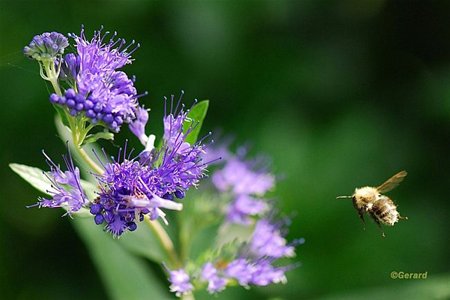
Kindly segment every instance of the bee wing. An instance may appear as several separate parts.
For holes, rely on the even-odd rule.
[[[390,178],[385,182],[379,186],[378,185],[377,189],[379,192],[380,193],[385,193],[390,191],[399,185],[403,180],[406,177],[407,173],[406,171],[401,171]]]

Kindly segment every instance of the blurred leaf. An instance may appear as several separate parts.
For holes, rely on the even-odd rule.
[[[49,191],[53,191],[55,190],[52,186],[51,181],[46,177],[45,173],[41,169],[20,164],[14,163],[9,164],[11,169],[21,177],[35,188],[40,191],[46,194],[49,194]]]
[[[49,191],[55,191],[49,178],[46,176],[44,171],[38,168],[15,163],[8,164],[11,169],[31,185],[35,188],[43,193],[50,195]],[[81,179],[81,184],[83,189],[86,193],[89,199],[94,199],[96,195],[95,191],[97,187],[92,183]]]
[[[87,197],[91,200],[95,199],[98,195],[96,191],[98,190],[96,185],[93,183],[81,179],[81,185]]]
[[[380,299],[408,299],[412,300],[433,299],[450,299],[450,275],[447,274],[442,276],[434,276],[428,273],[428,279],[423,279],[407,280],[395,279],[399,282],[391,287],[383,288],[368,289],[357,292],[352,292],[344,294],[331,296],[322,298],[323,300],[358,299],[373,300]]]
[[[185,141],[192,145],[197,141],[203,122],[206,116],[209,104],[209,100],[203,100],[192,107],[192,108],[187,115],[187,117],[183,125],[183,131],[185,132],[189,129],[193,130],[186,136]]]
[[[135,254],[149,259],[158,263],[165,262],[168,260],[167,256],[165,252],[161,247],[160,243],[154,235],[152,231],[148,228],[143,221],[139,227],[133,232],[129,234],[126,234],[119,239],[118,241],[122,246],[131,252]]]
[[[73,220],[74,227],[78,232],[81,238],[85,243],[105,285],[107,292],[111,298],[120,300],[125,299],[131,300],[138,299],[172,299],[167,292],[168,288],[163,287],[160,281],[151,271],[142,259],[135,256],[122,247],[121,243],[114,239],[109,235],[102,231],[101,227],[94,224],[91,220],[78,218]]]
[[[115,139],[114,138],[114,134],[110,132],[106,131],[101,131],[103,132],[99,132],[92,134],[88,135],[83,142],[82,146],[83,145],[85,145],[93,143],[100,139],[111,140]]]

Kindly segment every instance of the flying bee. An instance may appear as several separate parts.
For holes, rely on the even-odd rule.
[[[364,214],[368,213],[376,223],[382,232],[382,236],[385,237],[381,224],[389,226],[394,226],[395,223],[402,219],[407,219],[407,217],[402,217],[397,210],[397,207],[391,199],[383,194],[388,192],[395,188],[403,181],[407,174],[407,171],[401,171],[390,178],[385,182],[376,188],[367,186],[366,187],[356,188],[354,194],[351,196],[339,196],[338,199],[343,198],[351,198],[353,202],[353,205],[357,211],[360,218],[365,226]]]

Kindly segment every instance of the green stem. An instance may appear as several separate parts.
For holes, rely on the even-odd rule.
[[[49,80],[53,87],[57,95],[58,94],[60,97],[62,94],[62,92],[57,81],[57,78],[56,80],[54,79],[49,79]]]
[[[188,294],[183,294],[181,297],[182,300],[195,300],[195,298],[193,294],[194,293],[186,293]]]
[[[104,170],[97,164],[91,159],[84,149],[82,149],[79,145],[75,144],[74,146],[77,152],[84,161],[88,164],[90,168],[98,174],[100,175],[103,174]]]
[[[60,96],[62,95],[62,92],[60,87],[58,83],[58,79],[60,70],[59,67],[56,71],[55,66],[53,59],[52,61],[41,62],[40,65],[40,69],[41,77],[51,83],[53,88],[54,89],[56,94]],[[44,68],[45,74],[44,73],[44,72],[42,72]]]
[[[182,261],[186,261],[188,257],[189,248],[190,242],[190,240],[194,233],[191,231],[192,227],[191,225],[190,227],[190,222],[185,221],[180,228],[180,232],[179,236],[180,242],[180,254]]]
[[[161,246],[166,253],[170,262],[171,266],[178,268],[182,266],[182,264],[178,257],[176,252],[172,241],[167,233],[158,221],[151,221],[147,214],[145,217],[145,221],[152,231],[156,236]]]

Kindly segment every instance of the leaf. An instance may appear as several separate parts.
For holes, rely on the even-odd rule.
[[[192,145],[197,141],[203,122],[206,116],[209,104],[209,100],[203,100],[198,103],[191,108],[183,125],[183,131],[185,132],[192,126],[192,130],[186,137],[185,141]]]
[[[131,252],[135,254],[140,256],[145,257],[151,260],[159,263],[168,261],[167,255],[161,247],[159,242],[152,231],[146,226],[145,222],[141,222],[136,230],[125,235],[120,238],[118,242],[125,248]]]
[[[51,182],[47,176],[46,176],[44,171],[38,168],[16,163],[9,164],[11,169],[31,185],[38,190],[48,195],[52,194],[49,192],[57,192],[53,187]],[[96,191],[96,185],[90,182],[81,179],[81,185],[86,195],[89,199],[93,199],[97,196]]]
[[[56,191],[52,186],[51,182],[46,176],[42,170],[38,168],[15,163],[8,164],[12,170],[38,190],[46,194],[49,194],[49,191]]]
[[[327,296],[322,296],[321,299],[332,300],[352,300],[363,299],[367,300],[388,299],[408,299],[412,300],[433,299],[449,299],[450,295],[450,274],[431,274],[427,271],[427,279],[404,280],[398,279],[397,282],[382,287],[349,291],[344,293],[334,294]],[[389,276],[389,271],[386,275]]]
[[[77,218],[72,222],[76,230],[81,238],[87,246],[93,261],[105,286],[105,288],[111,299],[116,299],[120,300],[125,299],[131,300],[146,299],[173,299],[168,292],[168,288],[163,287],[159,278],[156,277],[143,259],[135,256],[124,248],[120,243],[109,235],[102,231],[101,227],[94,224],[93,219],[85,219]]]
[[[83,144],[84,145],[90,144],[95,142],[100,139],[111,140],[115,139],[114,138],[114,134],[110,132],[106,131],[101,131],[103,132],[99,132],[92,134],[90,134],[84,139]]]
[[[81,186],[84,191],[85,192],[87,197],[92,200],[96,198],[98,195],[97,193],[98,189],[96,185],[94,183],[81,179]]]

